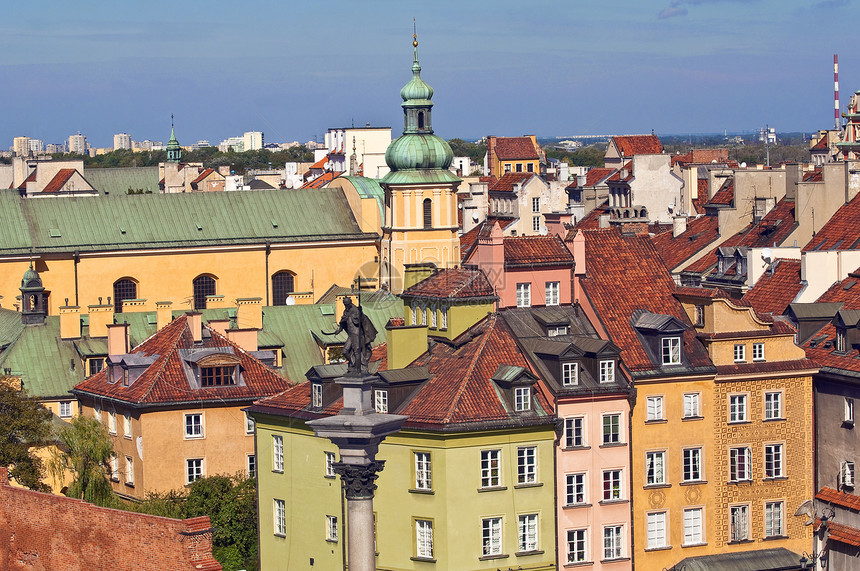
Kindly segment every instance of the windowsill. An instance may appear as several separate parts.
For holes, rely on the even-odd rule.
[[[734,360],[733,363],[736,364],[745,364],[748,362],[745,360]]]
[[[643,489],[655,489],[668,488],[672,487],[672,484],[668,483],[660,483],[658,484],[648,484],[643,486]]]
[[[435,491],[431,489],[422,489],[412,488],[407,490],[410,493],[417,494],[430,495],[434,495]]]
[[[631,558],[629,557],[616,557],[618,558],[601,559],[600,563],[611,563],[627,561],[631,560]]]
[[[115,483],[119,483],[119,478],[113,477],[111,477],[110,480]]]
[[[114,437],[117,436],[117,432],[114,431],[112,432],[109,431],[109,435]]]
[[[516,552],[514,556],[521,557],[537,555],[545,554],[544,550],[530,550],[528,551]]]
[[[762,363],[766,362],[766,359],[764,358],[754,358],[753,361],[753,363]]]
[[[487,487],[483,487],[476,489],[480,493],[489,492],[502,491],[507,490],[507,486],[491,486]]]
[[[784,421],[787,419],[783,417],[778,417],[780,418],[766,418],[761,421],[764,422],[771,422]]]
[[[747,424],[751,424],[751,421],[747,420],[741,420],[737,421],[728,421],[727,424],[732,425]]]
[[[743,544],[754,543],[754,540],[750,539],[744,539],[742,540],[736,540],[727,542],[727,545],[736,545]]]
[[[133,438],[133,436],[131,435],[125,435],[123,436],[125,439],[132,440]]]
[[[645,548],[644,552],[653,552],[658,551],[671,550],[672,546],[671,545],[667,545],[667,546],[654,547],[650,548]]]
[[[574,504],[566,504],[562,506],[562,509],[572,509],[583,508],[592,507],[592,503],[578,503]]]
[[[542,487],[544,484],[541,482],[534,482],[532,483],[528,483],[516,484],[513,489],[533,488]]]
[[[185,440],[200,440],[204,438],[201,434],[201,436],[190,436],[186,435],[185,438]]]
[[[562,448],[562,451],[571,451],[586,450],[590,450],[592,446],[574,446],[570,447],[566,447]]]
[[[337,540],[327,539],[326,538],[326,543],[335,544],[339,543],[338,542]]]
[[[324,475],[324,478],[332,480],[335,480],[336,478],[336,476],[334,475]],[[284,473],[282,472],[276,472],[279,473]]]
[[[503,559],[507,558],[510,556],[507,554],[496,554],[494,555],[489,555],[481,556],[477,559],[480,561]]]
[[[646,426],[648,424],[663,424],[668,422],[668,420],[666,419],[653,419],[651,420],[646,420],[645,422]],[[608,561],[606,560],[601,560],[604,561]]]
[[[286,534],[274,533],[274,537],[282,538],[286,538]]]
[[[684,548],[690,548],[697,547],[706,546],[709,544],[706,542],[700,542],[698,543],[682,544],[681,547]]]
[[[600,506],[601,505],[606,505],[619,504],[628,503],[629,500],[625,499],[613,499],[611,500],[603,500],[599,501]]]
[[[125,482],[124,485],[131,488],[134,488],[135,486],[133,482]]]
[[[603,448],[622,447],[626,446],[627,442],[620,442],[616,443],[608,443],[602,444],[598,447]]]
[[[275,473],[279,474],[283,474],[285,472],[282,470],[277,470],[273,469],[272,472]]]
[[[746,484],[750,484],[754,481],[751,479],[742,479],[744,480],[740,480],[728,481],[727,484],[731,485]]]
[[[779,481],[783,481],[788,480],[788,476],[777,476],[773,477],[767,477],[763,478],[763,482]]]
[[[679,485],[684,486],[702,485],[708,483],[707,480],[691,480],[687,481],[683,481],[679,483]]]
[[[580,562],[566,563],[562,566],[565,568],[573,568],[578,567],[593,566],[593,561],[583,561],[585,562]]]
[[[789,539],[789,536],[785,535],[776,535],[772,536],[769,536],[762,538],[762,541],[781,540]]]
[[[685,416],[687,417],[682,417],[681,421],[691,421],[704,420],[704,416]]]
[[[853,421],[843,420],[842,425],[843,428],[849,429],[853,429],[854,427],[854,423]]]

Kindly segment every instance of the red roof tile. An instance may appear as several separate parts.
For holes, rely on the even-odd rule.
[[[469,256],[482,232],[489,231],[494,223],[498,223],[503,231],[509,226],[515,223],[517,219],[509,218],[487,217],[486,220],[477,225],[468,232],[460,236],[460,244],[461,260],[466,260]]]
[[[43,192],[59,192],[68,181],[75,173],[77,169],[71,168],[63,168],[65,169],[60,169],[50,182],[44,187]]]
[[[856,528],[833,521],[828,521],[827,523],[828,539],[856,547],[860,547],[860,531]]]
[[[505,174],[488,188],[489,191],[500,192],[513,192],[515,184],[524,184],[537,174],[525,172],[519,173],[510,172]]]
[[[839,208],[821,229],[803,249],[804,252],[826,250],[849,250],[860,249],[860,195],[857,195],[848,203]]]
[[[835,352],[836,340],[836,326],[830,322],[804,343],[803,347],[808,358],[813,360],[819,366],[855,372],[860,372],[860,352],[855,349],[851,349],[845,353],[839,353]]]
[[[633,164],[632,160],[631,160],[624,164],[622,168],[615,171],[607,180],[612,182],[629,181],[633,178]],[[622,170],[628,171],[622,180]]]
[[[583,218],[578,221],[576,221],[573,227],[568,233],[567,239],[571,239],[577,230],[594,229],[598,229],[599,225],[599,217],[604,214],[608,214],[608,201],[604,201],[606,202],[587,213]]]
[[[815,496],[816,499],[856,511],[860,512],[860,496],[853,494],[838,491],[828,487],[823,487]]]
[[[203,180],[212,173],[215,172],[213,168],[207,168],[202,170],[202,171],[197,178],[192,181],[192,184],[196,184]]]
[[[602,182],[615,172],[616,169],[610,168],[601,168],[595,167],[586,172],[586,178],[584,186],[594,186]],[[574,180],[571,184],[566,187],[566,189],[576,188],[579,186],[577,180]]]
[[[555,234],[551,236],[528,236],[508,237],[504,238],[504,247],[505,267],[541,266],[554,265],[572,265],[573,257],[561,238]]]
[[[860,309],[860,286],[857,285],[860,283],[860,267],[853,272],[849,273],[845,279],[832,285],[829,289],[816,300],[818,302],[828,303],[833,302],[843,302],[843,309]]]
[[[622,156],[628,158],[638,154],[659,154],[663,152],[663,147],[659,139],[656,135],[631,135],[629,136],[615,136],[613,139]]]
[[[540,155],[530,137],[497,137],[495,148],[497,157],[501,160],[525,159],[534,160],[539,159]]]
[[[323,170],[325,167],[326,161],[327,163],[329,159],[328,155],[326,155],[309,167],[311,169],[316,169]]]
[[[459,268],[457,269],[444,269],[405,290],[402,295],[413,297],[454,298],[495,297],[495,292],[482,270]]]
[[[75,390],[99,397],[111,398],[138,405],[154,405],[181,402],[221,401],[228,400],[251,400],[283,391],[291,385],[288,381],[220,334],[206,326],[210,336],[203,336],[202,343],[195,343],[190,330],[187,315],[182,315],[136,347],[131,354],[158,357],[131,386],[126,387],[120,382],[109,382],[106,369],[76,385]],[[232,355],[239,357],[244,385],[219,386],[196,389],[190,383],[187,375],[183,349],[228,348]]]
[[[734,202],[734,178],[728,178],[710,200],[706,202],[706,206],[733,206]]]
[[[811,171],[804,173],[802,181],[805,182],[823,182],[823,172],[820,167],[819,167]]]
[[[728,149],[724,148],[717,148],[713,149],[694,149],[683,155],[674,155],[671,162],[673,166],[677,163],[686,164],[697,164],[724,163],[729,162]]]
[[[750,304],[759,313],[777,315],[782,315],[793,301],[802,288],[800,273],[801,265],[800,260],[777,259],[772,265],[770,270],[766,272],[744,296],[743,300]]]
[[[18,188],[18,190],[26,190],[26,183],[31,182],[35,182],[36,180],[36,169],[34,169]]]
[[[828,143],[828,136],[824,134],[810,149],[811,151],[818,150],[825,150],[829,148]]]
[[[717,216],[701,216],[694,219],[688,219],[687,228],[684,232],[675,237],[672,232],[666,232],[657,235],[652,238],[655,247],[668,268],[672,271],[712,243],[719,239],[719,225]]]
[[[656,251],[650,239],[642,236],[623,236],[617,228],[584,231],[588,276],[581,280],[582,286],[595,309],[601,322],[607,330],[613,343],[622,349],[622,360],[631,371],[650,371],[655,369],[630,321],[632,313],[638,309],[676,317],[685,324],[690,324],[689,318],[680,302],[674,297],[675,283]],[[696,338],[691,326],[683,333],[685,352],[691,367],[710,367],[711,363],[706,350]]]
[[[321,188],[342,174],[342,172],[326,172],[318,177],[304,184],[301,188]]]
[[[740,374],[747,375],[762,374],[793,371],[805,371],[814,370],[817,372],[818,366],[812,359],[797,359],[786,361],[770,361],[758,363],[752,363],[725,365],[717,366],[717,371],[719,375],[736,375]]]

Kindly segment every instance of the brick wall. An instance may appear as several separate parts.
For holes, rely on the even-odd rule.
[[[122,570],[160,571],[166,569],[176,570],[217,571],[223,569],[212,556],[212,536],[209,516],[179,520],[98,507],[79,500],[10,487],[6,468],[0,468],[0,569],[38,571],[72,571],[110,568]]]

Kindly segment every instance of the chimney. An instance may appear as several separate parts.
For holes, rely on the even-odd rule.
[[[217,320],[209,320],[208,325],[211,329],[224,336],[227,337],[227,330],[231,319],[219,319]]]
[[[262,298],[258,297],[253,298],[240,298],[236,299],[237,307],[236,324],[237,328],[242,329],[248,328],[263,329]]]
[[[81,337],[81,323],[79,306],[68,306],[67,304],[59,308],[60,316],[60,331],[61,339],[73,339]]]
[[[403,325],[404,319],[391,318],[386,326],[387,356],[387,370],[403,369],[410,364],[427,350],[427,329],[426,325],[409,326]]]
[[[674,216],[673,219],[673,237],[676,237],[686,231],[687,227],[687,218],[684,216]]]
[[[578,174],[580,175],[576,175],[577,185],[577,186],[582,187],[586,186],[587,182],[587,175],[585,174]]]
[[[598,226],[600,229],[604,229],[609,228],[609,224],[610,216],[607,212],[606,214],[601,214],[598,218]]]
[[[186,312],[187,319],[187,323],[192,335],[193,341],[197,343],[202,341],[202,314],[199,312]]]
[[[566,225],[571,223],[572,215],[569,213],[553,212],[544,215],[546,227],[548,235],[557,235],[563,239],[566,237],[567,232]]]
[[[496,136],[489,136],[487,139],[487,175],[491,176],[495,176],[496,166],[496,155],[495,151],[496,143]]]
[[[243,329],[231,329],[226,331],[226,335],[229,340],[234,343],[247,352],[258,351],[258,329],[252,328],[245,328]]]
[[[172,301],[161,301],[156,303],[156,314],[157,330],[161,330],[172,321]]]
[[[103,304],[101,298],[99,298],[99,305],[88,305],[89,323],[89,337],[107,337],[108,333],[107,328],[108,324],[112,324],[114,315],[114,307],[111,303]]]
[[[414,285],[435,274],[438,271],[436,265],[431,262],[425,263],[404,264],[404,290],[405,290]]]
[[[130,352],[128,331],[129,326],[126,322],[119,324],[113,324],[107,325],[108,351],[109,356],[128,354]]]

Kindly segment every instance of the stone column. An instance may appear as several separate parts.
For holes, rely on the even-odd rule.
[[[384,466],[384,461],[372,461],[363,465],[348,464],[339,462],[333,464],[334,471],[341,476],[344,483],[345,493],[347,501],[348,557],[348,566],[351,571],[375,571],[373,497],[377,486],[375,482]]]

